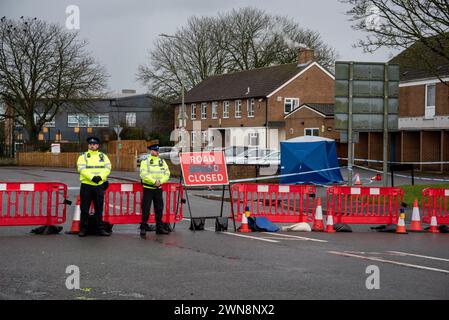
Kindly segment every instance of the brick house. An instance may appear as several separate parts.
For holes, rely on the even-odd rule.
[[[286,139],[290,139],[295,137],[308,135],[313,136],[320,136],[336,140],[340,139],[338,131],[335,131],[333,127],[334,123],[334,104],[316,104],[310,103],[301,105],[301,106],[285,116]]]
[[[422,47],[419,43],[415,44],[390,60],[390,63],[400,64],[399,107],[398,132],[391,133],[389,141],[389,159],[401,162],[438,162],[449,161],[449,65],[446,60],[434,54],[429,50]],[[359,158],[382,159],[382,134],[365,133],[360,135],[361,144],[355,146],[355,156]],[[428,171],[449,172],[449,165],[435,164],[433,165],[424,165],[414,166],[419,170]],[[429,67],[424,65],[414,53],[415,50],[426,50],[420,53],[429,56],[437,73],[430,71]]]
[[[185,107],[188,118],[185,129],[189,134],[189,145],[198,146],[212,145],[219,146],[241,146],[248,145],[278,149],[280,141],[286,139],[288,129],[285,124],[285,116],[305,103],[324,104],[332,104],[334,100],[334,76],[327,70],[315,61],[313,50],[299,50],[297,63],[286,64],[220,75],[212,76],[202,82],[188,92],[185,97]],[[172,103],[175,107],[175,124],[179,141],[180,128],[177,121],[181,108],[181,98]]]

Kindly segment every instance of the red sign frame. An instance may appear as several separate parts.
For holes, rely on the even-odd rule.
[[[224,185],[229,185],[229,182],[225,157],[223,151],[208,151],[204,152],[194,152],[180,153],[179,155],[182,173],[185,186],[201,186]]]

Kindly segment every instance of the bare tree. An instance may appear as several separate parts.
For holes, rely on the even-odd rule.
[[[443,82],[438,71],[439,66],[449,64],[449,0],[338,0],[341,2],[351,5],[351,9],[347,12],[353,22],[353,29],[368,32],[366,38],[358,41],[355,46],[363,48],[365,52],[373,52],[383,47],[397,49],[409,49],[407,60],[409,64],[429,70]]]
[[[13,114],[1,114],[5,117],[14,117],[16,122],[23,126],[27,131],[31,142],[36,142],[39,133],[46,122],[51,121],[58,112],[63,104],[69,100],[76,107],[82,107],[90,97],[98,96],[105,87],[106,83],[106,76],[104,68],[98,65],[86,50],[87,42],[78,40],[77,33],[64,30],[61,26],[32,18],[22,18],[16,21],[3,17],[0,22],[0,97],[7,105],[13,109]]]
[[[151,51],[148,64],[139,66],[137,76],[140,81],[149,87],[153,94],[166,98],[179,96],[183,84],[187,91],[209,76],[230,72],[246,70],[280,64],[297,62],[298,47],[305,46],[315,49],[317,61],[327,67],[332,68],[337,55],[334,49],[325,44],[318,33],[301,27],[292,20],[286,17],[269,15],[265,11],[254,8],[244,8],[239,10],[235,10],[213,17],[191,17],[186,26],[179,29],[174,35],[161,37],[155,43],[155,48]]]

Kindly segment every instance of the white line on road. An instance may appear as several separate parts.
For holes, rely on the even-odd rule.
[[[293,238],[301,240],[310,241],[312,241],[326,243],[329,241],[319,239],[315,239],[311,238],[297,236],[289,235],[278,233],[273,234],[273,233],[266,232],[262,232],[260,233],[272,235],[276,236],[280,236],[288,238]]]
[[[424,266],[412,264],[404,263],[396,261],[388,260],[380,258],[373,257],[367,256],[363,256],[352,254],[345,252],[332,251],[328,251],[328,253],[329,253],[341,256],[350,257],[366,260],[374,261],[392,264],[412,268],[424,270],[439,272],[449,274],[449,270],[440,269]]]
[[[268,242],[274,243],[278,243],[280,242],[276,240],[272,240],[265,238],[255,237],[247,235],[240,234],[229,232],[220,232],[223,234],[229,235],[246,238]],[[210,228],[205,228],[205,230],[210,231],[211,231],[215,232],[215,230]]]
[[[248,238],[250,239],[262,241],[274,243],[279,243],[279,241],[275,240],[266,239],[264,238],[256,237],[234,233],[228,232],[220,232],[227,235],[231,235],[239,237]],[[215,230],[210,228],[205,228],[204,230],[215,232]],[[181,220],[190,221],[190,219],[188,218],[184,218]]]
[[[387,252],[401,256],[409,256],[434,260],[449,262],[449,259],[442,258],[436,257],[427,256],[415,254],[402,252],[398,251],[387,251]]]

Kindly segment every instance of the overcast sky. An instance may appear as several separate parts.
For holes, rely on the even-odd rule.
[[[66,8],[70,5],[78,5],[80,12],[80,37],[89,40],[89,48],[96,59],[106,67],[109,74],[109,90],[116,91],[123,89],[135,89],[139,92],[146,92],[145,87],[135,80],[138,65],[146,62],[149,50],[160,33],[172,34],[192,16],[212,16],[236,8],[251,6],[263,9],[270,13],[289,16],[302,26],[318,31],[326,43],[334,47],[338,52],[341,60],[376,61],[387,61],[395,52],[384,50],[371,54],[364,54],[362,50],[353,48],[352,44],[364,35],[351,30],[349,19],[344,13],[348,7],[335,0],[225,0],[121,0],[0,0],[0,15],[15,19],[21,16],[29,16],[64,25],[67,19]]]

